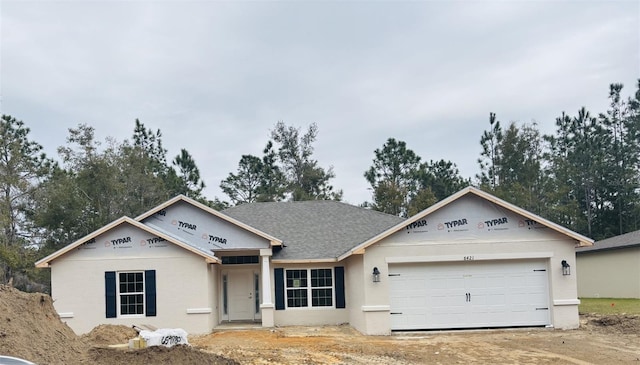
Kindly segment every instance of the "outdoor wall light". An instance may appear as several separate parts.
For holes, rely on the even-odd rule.
[[[565,277],[566,276],[571,274],[570,270],[570,266],[566,260],[562,260],[561,264],[562,266],[562,273]]]
[[[372,275],[373,279],[373,282],[380,282],[380,272],[376,266],[375,268],[374,266]]]

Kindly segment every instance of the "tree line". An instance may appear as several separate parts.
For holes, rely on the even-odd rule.
[[[622,97],[623,84],[610,84],[607,110],[596,115],[582,106],[573,116],[564,112],[555,119],[555,133],[542,136],[535,123],[519,125],[513,122],[504,129],[494,113],[490,114],[490,128],[484,132],[481,138],[482,152],[478,161],[481,171],[477,176],[478,186],[523,208],[580,233],[598,240],[640,229],[640,79],[634,94],[626,98]]]
[[[313,155],[319,127],[313,123],[305,129],[276,122],[260,156],[242,155],[236,171],[229,174],[219,185],[228,200],[206,198],[203,193],[205,185],[196,162],[186,148],[169,161],[160,130],[152,130],[136,119],[131,139],[120,142],[108,137],[104,142],[96,141],[94,129],[84,123],[69,129],[66,144],[58,148],[58,160],[46,156],[41,145],[29,138],[30,129],[14,116],[2,115],[0,127],[0,282],[13,281],[13,285],[24,290],[46,290],[49,272],[32,268],[35,261],[124,215],[134,217],[178,194],[183,194],[218,210],[234,205],[256,202],[342,199],[343,192],[330,183],[335,176],[332,167],[322,167]],[[362,207],[404,217],[411,216],[469,185],[474,185],[514,204],[595,239],[604,238],[638,229],[640,217],[640,119],[640,80],[634,96],[623,98],[621,84],[610,85],[608,110],[595,115],[583,107],[574,116],[563,112],[556,120],[554,134],[542,135],[536,123],[509,122],[505,129],[495,113],[490,113],[488,127],[480,137],[481,152],[478,161],[479,173],[472,178],[462,177],[455,163],[444,159],[424,161],[402,141],[391,138],[373,152],[372,166],[362,172],[372,192],[372,200],[361,203]]]

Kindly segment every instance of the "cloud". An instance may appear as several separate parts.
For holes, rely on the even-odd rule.
[[[314,121],[320,127],[315,156],[322,166],[334,165],[336,187],[344,190],[346,199],[354,204],[370,198],[363,172],[372,164],[373,152],[390,137],[402,140],[425,160],[447,159],[457,163],[466,177],[476,175],[481,132],[488,127],[488,112],[496,112],[502,122],[537,120],[546,133],[554,131],[553,119],[564,110],[572,114],[583,104],[596,113],[606,109],[609,82],[625,82],[629,93],[639,75],[639,4],[634,2],[350,2],[268,2],[26,1],[2,1],[1,9],[0,91],[2,95],[2,112],[14,115],[32,128],[33,137],[53,155],[57,146],[64,144],[67,128],[83,122],[95,127],[99,139],[110,135],[120,140],[131,137],[136,117],[152,129],[161,129],[171,158],[184,147],[193,155],[207,183],[209,197],[223,197],[217,185],[236,168],[242,154],[260,155],[276,120],[304,128]]]

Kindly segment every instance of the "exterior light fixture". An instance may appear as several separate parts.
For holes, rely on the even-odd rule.
[[[562,260],[561,264],[562,266],[562,273],[565,277],[566,276],[571,274],[570,267],[570,266],[566,260]]]
[[[380,282],[380,272],[376,266],[375,268],[374,266],[372,275],[373,279],[373,282]]]

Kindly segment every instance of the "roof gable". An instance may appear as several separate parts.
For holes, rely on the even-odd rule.
[[[256,248],[267,248],[281,245],[282,241],[247,224],[215,210],[183,195],[180,195],[136,217],[136,220],[177,237],[195,246],[206,250]]]
[[[479,231],[506,236],[515,231],[531,236],[540,234],[543,229],[548,234],[557,234],[573,239],[581,246],[588,246],[592,244],[593,240],[572,231],[478,189],[473,187],[468,187],[443,200],[374,237],[351,250],[339,258],[344,259],[350,255],[363,253],[366,248],[382,240],[395,234],[413,235],[409,240],[437,240],[445,236],[461,239],[477,239]],[[469,211],[470,206],[474,207],[474,212]]]
[[[191,252],[204,258],[207,262],[214,263],[220,263],[219,259],[209,252],[199,250],[172,237],[164,233],[147,226],[128,217],[122,217],[82,238],[70,244],[35,263],[36,267],[48,267],[51,262],[67,254],[76,250],[85,250],[95,256],[95,255],[106,257],[116,255],[126,249],[127,254],[145,249],[167,247],[171,244]]]

